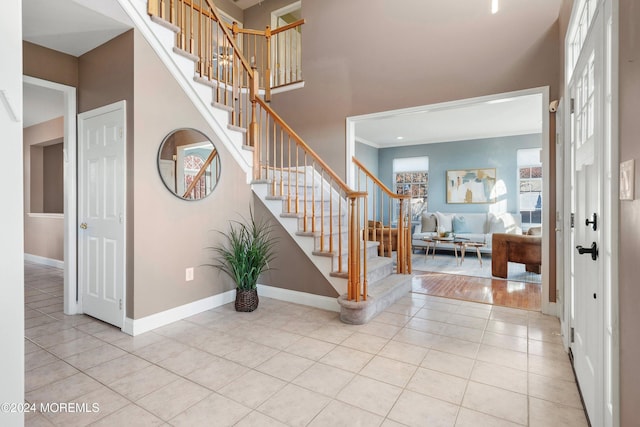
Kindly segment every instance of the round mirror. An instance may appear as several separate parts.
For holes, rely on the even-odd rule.
[[[160,175],[166,187],[179,198],[186,200],[199,200],[209,195],[218,183],[220,172],[220,162],[217,150],[209,138],[199,131],[192,129],[177,129],[165,137],[160,147],[158,155],[158,167]]]

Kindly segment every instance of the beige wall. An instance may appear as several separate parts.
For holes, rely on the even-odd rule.
[[[260,278],[259,283],[275,287],[324,296],[335,297],[339,296],[333,287],[324,277],[284,228],[279,226],[273,228],[273,237],[278,240],[277,247],[277,257],[271,264],[273,269],[267,272]],[[266,219],[272,221],[276,221],[270,212],[255,195],[254,202],[256,217],[262,220]]]
[[[59,83],[74,87],[78,87],[78,58],[64,53],[53,50],[24,41],[23,42],[23,71],[25,75]]]
[[[621,426],[637,426],[640,419],[640,408],[637,403],[640,392],[640,368],[638,364],[640,357],[640,342],[638,328],[640,324],[640,284],[637,271],[638,257],[640,253],[640,179],[640,123],[638,119],[640,112],[640,3],[636,0],[620,0],[619,25],[619,118],[620,162],[635,158],[635,201],[620,201],[620,219],[619,224],[620,234],[619,251],[620,367]]]
[[[220,240],[215,230],[227,230],[228,221],[243,215],[247,216],[252,199],[250,187],[246,182],[246,176],[220,141],[140,34],[135,33],[134,83],[135,91],[134,115],[135,121],[133,154],[129,161],[135,163],[132,182],[136,205],[134,216],[128,218],[133,225],[135,244],[130,253],[135,268],[133,280],[128,283],[129,289],[133,288],[135,301],[132,313],[128,312],[129,316],[136,319],[233,289],[234,285],[228,278],[205,264],[210,263],[212,251],[206,249]],[[157,160],[158,150],[163,139],[175,128],[194,128],[208,136],[219,151],[221,166],[220,182],[212,194],[200,201],[187,201],[177,198],[165,188],[158,173]],[[184,270],[188,267],[195,267],[195,281],[186,282]]]
[[[38,124],[23,129],[23,174],[24,196],[23,208],[24,214],[24,252],[28,254],[56,260],[64,260],[64,216],[50,217],[34,215],[29,214],[33,212],[43,212],[44,190],[45,192],[43,161],[44,156],[42,144],[46,145],[52,141],[61,141],[64,135],[64,118],[60,117]]]
[[[306,22],[302,29],[304,88],[273,96],[272,106],[340,176],[345,176],[345,118],[350,116],[550,85],[551,100],[558,97],[559,54],[557,18],[561,0],[551,0],[543,2],[500,2],[500,13],[490,15],[490,2],[464,0],[444,2],[439,0],[408,0],[400,4],[387,0],[304,0],[301,13]],[[245,11],[245,27],[262,28],[268,23],[269,12],[288,3],[281,0],[268,0]]]

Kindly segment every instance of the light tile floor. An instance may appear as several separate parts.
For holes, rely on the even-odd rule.
[[[156,426],[403,426],[587,426],[585,417],[567,355],[560,344],[558,320],[538,313],[413,294],[408,295],[365,326],[343,325],[335,313],[262,297],[257,312],[237,314],[229,304],[132,338],[113,327],[86,316],[67,316],[62,313],[62,271],[29,263],[25,267],[25,400],[30,403],[74,402],[99,405],[99,412],[75,413],[56,411],[26,415],[26,426]]]

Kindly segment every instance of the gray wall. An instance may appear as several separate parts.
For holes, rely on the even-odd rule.
[[[488,212],[492,204],[446,204],[446,171],[455,169],[496,168],[496,179],[506,185],[507,193],[506,198],[497,200],[502,203],[506,202],[505,210],[509,212],[518,212],[517,161],[517,150],[523,148],[541,148],[541,135],[537,134],[527,135],[429,144],[379,149],[379,177],[389,188],[393,188],[393,158],[424,156],[429,156],[429,175],[428,210],[432,212],[438,211],[445,212]]]

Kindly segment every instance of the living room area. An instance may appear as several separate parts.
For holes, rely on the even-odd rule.
[[[410,196],[413,292],[445,297],[504,305],[540,311],[543,284],[543,222],[546,199],[544,178],[549,173],[544,163],[543,146],[548,143],[544,113],[548,104],[545,91],[539,88],[530,90],[353,117],[347,120],[348,150],[352,150],[353,156],[394,193]],[[399,213],[397,208],[368,219],[388,225],[393,233]],[[351,172],[352,183],[358,179],[357,172]]]

